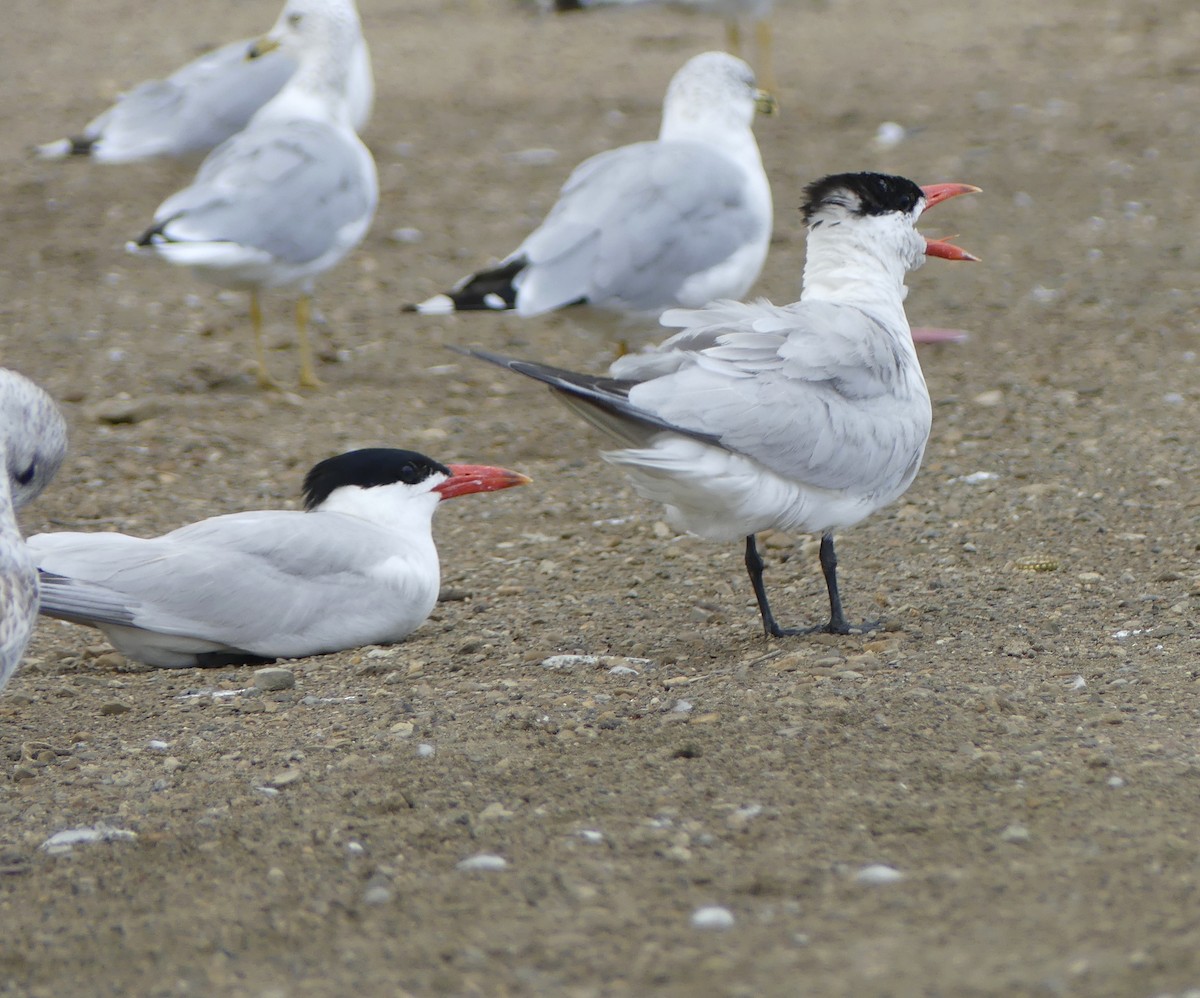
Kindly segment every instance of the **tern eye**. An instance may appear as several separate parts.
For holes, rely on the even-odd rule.
[[[17,483],[23,486],[28,484],[33,480],[36,470],[36,462],[31,462],[27,468],[21,472],[17,472],[14,476]]]
[[[400,480],[407,484],[416,484],[420,479],[417,468],[412,462],[407,462],[401,468],[399,474]]]
[[[303,13],[295,12],[289,15],[287,20],[289,25],[292,27],[298,27],[303,20]]]

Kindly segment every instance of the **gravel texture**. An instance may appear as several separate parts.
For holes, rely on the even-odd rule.
[[[256,681],[253,668],[160,671],[129,664],[91,630],[45,621],[0,706],[0,995],[499,996],[1178,996],[1200,985],[1200,580],[1197,94],[1195,3],[1085,4],[1078,1],[785,3],[776,29],[782,115],[756,125],[776,202],[775,244],[756,291],[781,302],[796,297],[802,263],[801,186],[825,172],[871,168],[985,188],[930,215],[925,232],[959,237],[982,264],[931,263],[910,278],[913,323],[969,330],[968,342],[921,349],[935,420],[923,471],[902,501],[839,539],[843,595],[850,618],[884,621],[871,635],[764,641],[738,549],[674,536],[597,455],[598,438],[536,386],[443,349],[473,343],[578,369],[603,370],[618,339],[656,336],[577,313],[524,322],[497,314],[430,320],[399,311],[514,246],[548,208],[572,164],[608,147],[653,136],[664,84],[688,56],[721,42],[718,20],[657,10],[539,20],[499,0],[363,0],[378,80],[378,109],[365,135],[380,164],[382,204],[365,244],[319,286],[322,394],[265,395],[252,384],[246,300],[121,250],[193,168],[168,162],[118,167],[33,161],[24,150],[81,126],[119,88],[182,63],[202,45],[266,29],[273,3],[9,0],[0,45],[6,83],[0,95],[0,361],[38,380],[64,407],[72,450],[54,485],[22,515],[25,528],[159,532],[217,512],[296,504],[303,472],[318,459],[358,445],[406,445],[446,461],[494,462],[529,473],[533,486],[448,502],[436,522],[447,599],[405,644],[283,663],[295,686]],[[776,611],[785,626],[822,620],[825,596],[811,538],[771,536],[763,546]],[[292,378],[296,362],[286,294],[266,298],[275,373]]]

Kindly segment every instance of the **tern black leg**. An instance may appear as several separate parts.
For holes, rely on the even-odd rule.
[[[763,579],[764,564],[756,546],[755,536],[751,534],[746,537],[745,554],[745,563],[759,607],[765,635],[777,637],[797,635],[806,631],[781,628],[775,620],[770,607]]]
[[[820,547],[820,561],[829,594],[830,604],[830,619],[826,625],[807,628],[791,629],[779,627],[770,608],[763,578],[764,564],[757,548],[754,534],[746,536],[745,563],[759,607],[765,635],[776,637],[791,636],[821,632],[840,634],[850,634],[852,629],[845,617],[841,603],[836,576],[837,559],[832,534],[823,534]],[[863,630],[870,629],[871,625],[867,625]]]
[[[819,557],[828,591],[830,603],[830,619],[825,629],[828,633],[847,634],[852,631],[844,615],[839,593],[836,574],[837,560],[832,533],[824,533],[820,542]]]

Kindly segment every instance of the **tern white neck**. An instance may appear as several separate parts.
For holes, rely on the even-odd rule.
[[[317,509],[322,512],[332,512],[355,517],[402,536],[408,541],[421,537],[431,539],[432,518],[440,499],[439,494],[430,490],[413,491],[419,487],[398,483],[367,488],[347,486],[336,489]]]
[[[832,221],[828,221],[809,230],[801,300],[812,299],[837,302],[862,308],[907,331],[908,324],[903,305],[907,292],[903,279],[908,270],[914,269],[924,261],[923,240],[910,229],[897,233],[890,226]],[[898,245],[896,235],[903,237]]]

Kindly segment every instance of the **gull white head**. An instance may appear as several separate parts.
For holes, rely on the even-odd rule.
[[[55,474],[65,456],[67,447],[66,427],[58,408],[46,392],[23,376],[10,370],[0,369],[0,454],[3,458],[5,474],[14,509],[19,509],[38,495]]]
[[[757,110],[765,114],[773,113],[775,103],[772,97],[757,87],[753,71],[744,61],[727,53],[714,51],[700,54],[690,59],[671,79],[664,101],[660,140],[673,140],[689,138],[700,132],[707,138],[715,131],[749,130]]]
[[[292,56],[298,63],[297,71],[281,91],[258,114],[269,116],[300,98],[314,98],[331,107],[337,120],[348,120],[349,110],[347,96],[349,73],[356,48],[361,38],[361,24],[354,0],[288,0],[270,32],[251,46],[246,58],[254,59],[277,49]]]

